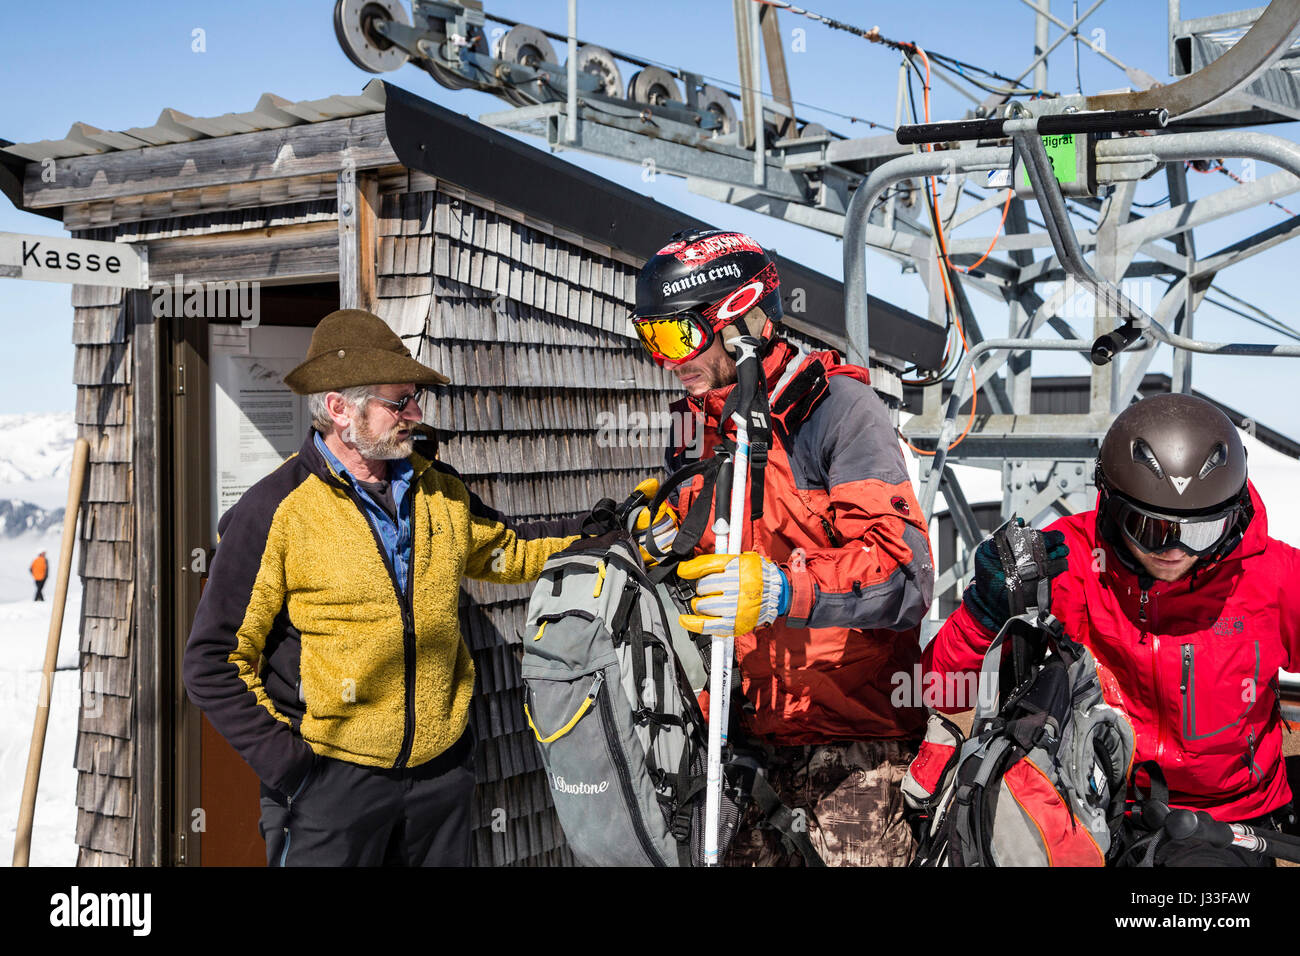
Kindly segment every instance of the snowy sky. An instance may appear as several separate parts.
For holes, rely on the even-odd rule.
[[[63,137],[74,120],[109,130],[152,124],[164,106],[202,117],[247,110],[268,90],[293,100],[358,92],[370,77],[350,64],[336,45],[329,2],[298,0],[204,2],[119,1],[62,5],[57,54],[33,38],[49,35],[48,13],[37,3],[6,10],[6,29],[0,36],[0,67],[10,93],[0,111],[0,137],[20,142]],[[785,12],[780,17],[791,84],[802,115],[850,136],[880,133],[836,113],[893,125],[898,59],[889,50]],[[804,0],[811,9],[1008,74],[1018,75],[1032,59],[1034,13],[1019,0],[995,0],[976,6],[953,0],[916,0],[908,4]],[[726,0],[656,0],[652,3],[579,0],[580,38],[734,82],[737,76],[731,3]],[[72,409],[69,287],[0,278],[0,325],[6,334],[0,357],[0,413]],[[703,219],[749,231],[783,253],[837,277],[841,271],[840,241],[688,194],[683,181],[664,175],[646,183],[639,167],[569,153],[567,159]],[[1295,359],[1195,358],[1195,386],[1286,435],[1300,436],[1300,403],[1284,400]],[[1108,0],[1082,29],[1119,59],[1167,81],[1166,5],[1162,0]],[[1283,244],[1219,276],[1222,287],[1291,322],[1293,244]],[[385,78],[470,117],[503,108],[503,102],[481,93],[447,91],[410,65]],[[1287,217],[1277,207],[1263,206],[1196,232],[1202,256]],[[872,292],[915,311],[926,307],[920,281],[874,256],[869,269]],[[566,0],[486,0],[488,12],[559,31],[566,26]],[[1282,341],[1277,337],[1208,303],[1197,312],[1197,336],[1233,341]],[[1120,87],[1126,82],[1121,71],[1084,49],[1079,68],[1085,93]],[[0,231],[58,234],[58,223],[0,205]],[[1048,88],[1068,92],[1075,88],[1074,56],[1068,41],[1050,59]],[[934,87],[934,119],[960,117],[968,102],[941,82]],[[987,335],[1006,329],[1006,307],[976,294],[973,299]],[[1058,355],[1035,360],[1045,372],[1081,374],[1086,368],[1077,356]],[[1238,6],[1210,0],[1183,0],[1183,16],[1196,17]],[[1193,175],[1193,197],[1230,186],[1222,175]],[[1138,202],[1156,202],[1166,194],[1163,175],[1139,185]],[[997,223],[986,216],[959,232],[960,237],[988,235]],[[1072,2],[1052,0],[1053,14],[1068,20]],[[1282,124],[1266,131],[1292,140],[1295,124]],[[204,30],[205,52],[192,50],[195,29]],[[1168,371],[1167,349],[1151,370]],[[1300,210],[1300,194],[1281,201]]]

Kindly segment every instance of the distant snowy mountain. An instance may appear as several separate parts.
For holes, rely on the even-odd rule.
[[[73,446],[77,435],[77,429],[71,413],[0,414],[0,486],[30,481],[45,482],[61,478],[65,484],[70,471]]]
[[[72,413],[53,413],[0,414],[0,502],[11,500],[16,503],[5,515],[3,536],[19,533],[24,528],[40,528],[49,525],[42,517],[22,513],[24,504],[51,514],[66,505],[71,462],[77,431]]]
[[[38,507],[30,502],[14,499],[0,500],[0,536],[13,537],[28,532],[43,532],[51,528],[61,526],[65,508],[49,510]]]

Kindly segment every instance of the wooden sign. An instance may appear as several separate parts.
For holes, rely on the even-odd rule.
[[[149,287],[146,249],[120,243],[0,232],[0,276],[58,282],[121,287],[137,289]]]

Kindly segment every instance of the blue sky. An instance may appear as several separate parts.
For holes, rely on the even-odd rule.
[[[0,137],[19,142],[62,137],[75,120],[108,130],[150,125],[165,106],[201,117],[248,110],[265,91],[295,100],[358,92],[371,76],[355,68],[339,50],[332,29],[332,2],[285,0],[206,2],[71,2],[60,3],[57,53],[50,37],[49,9],[33,3],[7,9],[0,53],[7,95],[0,110]],[[791,83],[801,115],[851,136],[880,133],[846,115],[893,125],[899,58],[887,49],[787,12],[780,19]],[[977,6],[950,0],[915,0],[908,4],[802,0],[810,9],[845,21],[1016,76],[1032,59],[1034,15],[1020,0],[994,0]],[[623,0],[579,0],[579,36],[587,41],[734,82],[738,78],[730,0],[630,2]],[[73,408],[70,287],[0,278],[0,323],[6,347],[0,353],[0,413]],[[569,153],[564,158],[706,220],[752,232],[767,245],[834,276],[841,272],[840,241],[692,195],[682,181],[663,174],[647,183],[636,166]],[[1196,357],[1194,386],[1287,434],[1300,437],[1300,403],[1288,399],[1297,360]],[[1108,0],[1083,26],[1119,59],[1168,81],[1166,4],[1160,0]],[[1295,248],[1286,243],[1220,275],[1218,285],[1291,323]],[[470,117],[505,108],[504,102],[480,93],[448,91],[409,64],[384,78]],[[869,271],[872,292],[918,312],[926,307],[921,283],[889,261],[872,257]],[[1196,233],[1202,255],[1287,217],[1283,211],[1266,205]],[[566,27],[566,0],[484,0],[487,12],[559,31]],[[1197,312],[1197,337],[1239,341],[1282,341],[1277,337],[1208,303]],[[1082,89],[1092,92],[1126,86],[1122,72],[1085,49],[1081,55]],[[0,204],[0,231],[60,234],[60,224]],[[1075,79],[1072,45],[1066,41],[1049,60],[1049,89],[1073,92]],[[957,118],[968,105],[953,89],[937,83],[933,96],[933,118]],[[987,335],[1005,333],[1006,308],[978,294],[972,296]],[[1072,355],[1037,360],[1043,370],[1081,374],[1087,367]],[[1193,197],[1228,187],[1225,176],[1192,176]],[[1139,185],[1138,202],[1154,202],[1165,195],[1163,175]],[[1183,0],[1185,18],[1225,10],[1212,0]],[[985,216],[958,233],[960,237],[987,235],[997,222]],[[1053,14],[1068,21],[1072,3],[1052,0]],[[1266,130],[1290,140],[1298,135],[1293,123]],[[203,30],[204,52],[194,52],[194,30]],[[1168,354],[1157,357],[1152,370],[1169,370]],[[1300,210],[1300,194],[1281,201]]]

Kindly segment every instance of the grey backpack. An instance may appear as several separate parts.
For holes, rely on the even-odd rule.
[[[539,743],[557,813],[572,852],[582,865],[688,866],[701,864],[700,832],[703,819],[706,725],[694,692],[674,647],[669,617],[643,565],[637,544],[625,531],[617,530],[580,540],[548,559],[529,604],[522,668],[527,719]],[[742,810],[730,788],[724,788],[722,847],[734,831]]]

